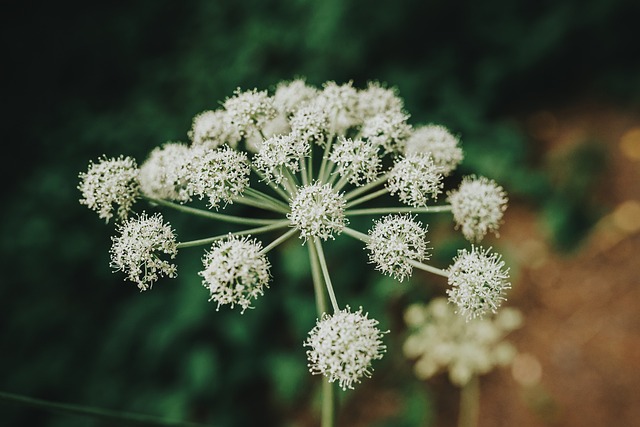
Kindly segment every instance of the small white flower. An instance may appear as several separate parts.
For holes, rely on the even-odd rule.
[[[401,111],[404,107],[403,99],[399,97],[397,88],[388,88],[379,82],[371,81],[367,83],[367,88],[358,92],[358,110],[360,115],[365,119],[389,111]]]
[[[351,81],[344,84],[340,85],[333,81],[328,81],[323,84],[322,89],[313,101],[318,107],[324,110],[329,119],[332,133],[343,135],[351,127],[358,125],[363,120],[358,115],[357,104],[358,106],[358,92]]]
[[[191,149],[188,145],[180,143],[169,142],[152,150],[147,159],[140,167],[140,185],[142,193],[148,196],[160,199],[182,202],[190,201],[190,197],[186,188],[188,178],[185,166],[191,158]]]
[[[452,383],[462,387],[474,376],[487,373],[496,366],[507,365],[512,362],[517,352],[512,344],[504,340],[506,335],[521,326],[522,315],[517,309],[508,307],[503,309],[494,317],[481,319],[467,320],[456,313],[452,305],[448,303],[446,298],[436,297],[427,304],[414,304],[408,307],[404,317],[410,333],[402,346],[405,356],[410,359],[415,359],[414,370],[417,377],[421,379],[428,379],[440,371],[447,370]]]
[[[177,273],[177,266],[160,257],[163,253],[166,258],[173,259],[177,253],[176,237],[170,225],[163,223],[163,217],[157,213],[151,217],[143,212],[140,216],[126,220],[123,224],[118,224],[117,229],[120,235],[112,237],[111,258],[111,266],[118,271],[122,271],[126,273],[129,280],[136,283],[141,291],[149,289],[161,276],[176,277]]]
[[[450,133],[448,129],[443,126],[437,125],[427,125],[416,128],[406,142],[405,154],[422,153],[429,154],[433,159],[436,166],[440,168],[443,175],[447,176],[454,170],[463,159],[463,152],[459,145],[459,139]]]
[[[470,241],[479,243],[488,232],[497,233],[507,206],[508,199],[505,191],[494,181],[484,177],[466,176],[457,190],[447,193],[456,225],[456,228],[461,228],[463,235]]]
[[[264,294],[264,288],[268,288],[270,277],[270,264],[265,254],[261,253],[262,245],[258,240],[250,240],[246,237],[238,237],[229,235],[229,237],[215,242],[203,258],[204,269],[199,274],[203,279],[203,284],[209,291],[211,295],[210,300],[217,302],[217,310],[222,305],[229,304],[232,309],[236,304],[242,308],[242,314],[247,308],[251,308],[251,302]]]
[[[399,110],[389,110],[378,114],[365,120],[361,130],[361,134],[362,138],[366,139],[371,143],[377,145],[383,150],[385,154],[391,153],[396,154],[403,152],[406,139],[411,135],[411,126],[407,121],[410,116]]]
[[[87,172],[79,173],[80,183],[78,187],[82,194],[80,203],[97,212],[100,218],[104,218],[107,223],[113,216],[114,205],[118,205],[117,214],[120,219],[126,218],[139,193],[139,171],[135,160],[129,157],[108,158],[104,155],[96,163],[90,162]]]
[[[370,240],[367,244],[367,248],[370,252],[370,261],[376,264],[376,269],[390,276],[394,277],[401,282],[407,277],[411,276],[413,267],[409,261],[421,261],[429,259],[428,250],[428,242],[426,238],[427,228],[422,226],[421,222],[416,220],[409,215],[387,215],[375,223],[373,229],[369,231]]]
[[[328,184],[323,184],[319,182],[301,187],[291,203],[291,211],[287,216],[293,226],[300,231],[300,237],[306,240],[307,238],[318,237],[324,240],[334,238],[334,234],[340,234],[348,222],[344,214],[346,202],[342,194],[338,193]]]
[[[218,209],[220,202],[232,203],[234,197],[240,196],[249,183],[250,168],[246,153],[237,151],[226,145],[215,150],[196,147],[192,149],[193,155],[188,166],[190,180],[187,185],[190,194],[196,195],[201,198],[208,197],[210,206]]]
[[[338,173],[342,176],[348,175],[351,183],[358,185],[370,182],[377,178],[380,172],[381,166],[381,160],[378,154],[378,147],[365,140],[359,138],[355,139],[339,137],[336,143],[333,147],[329,160],[336,164]]]
[[[355,313],[350,312],[348,305],[345,310],[340,310],[332,315],[324,314],[311,331],[303,346],[310,347],[307,353],[309,370],[313,374],[322,374],[331,382],[338,381],[340,387],[344,390],[353,388],[354,383],[360,383],[363,377],[369,378],[373,370],[371,363],[375,360],[381,359],[387,347],[382,343],[383,333],[377,327],[378,321],[374,319],[369,319],[367,314],[362,314],[362,307]]]
[[[410,154],[405,157],[397,161],[390,172],[387,187],[392,195],[397,193],[401,202],[416,207],[422,207],[426,206],[430,198],[435,200],[443,188],[442,176],[439,169],[435,166],[433,160],[430,156],[423,154]]]
[[[300,159],[308,155],[310,148],[308,141],[296,138],[294,133],[283,135],[276,135],[264,141],[259,152],[253,157],[254,166],[264,173],[267,179],[279,183],[286,177],[283,171],[284,167],[288,169],[292,172],[297,172],[300,167]]]
[[[193,145],[197,146],[201,145],[205,145],[211,149],[215,149],[225,144],[236,147],[241,138],[241,135],[237,127],[232,122],[231,116],[226,110],[221,109],[210,111],[204,111],[196,115],[192,122],[192,126],[187,136],[191,139]]]
[[[327,136],[330,132],[329,120],[327,115],[323,109],[319,108],[317,104],[310,104],[299,109],[291,116],[290,121],[291,131],[295,138],[308,142],[310,145],[314,143],[323,147],[326,144]]]
[[[224,103],[224,107],[228,113],[230,121],[238,130],[240,135],[244,137],[250,135],[264,127],[264,125],[276,117],[277,111],[273,104],[273,99],[268,95],[267,91],[259,91],[256,89],[243,91],[239,88],[234,91],[234,96],[226,99]]]
[[[307,84],[305,80],[301,78],[297,78],[290,81],[286,81],[278,83],[275,90],[273,98],[275,107],[281,112],[290,115],[296,112],[300,107],[305,105],[317,95],[318,89]]]
[[[448,269],[448,282],[451,287],[447,291],[449,301],[455,304],[462,315],[468,319],[481,317],[490,312],[495,313],[505,299],[504,294],[510,287],[508,269],[504,269],[505,264],[498,253],[490,253],[490,248],[486,250],[472,245],[471,252],[465,249],[459,250],[454,262]]]

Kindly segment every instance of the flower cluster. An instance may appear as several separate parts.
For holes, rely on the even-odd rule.
[[[403,350],[406,357],[415,361],[414,372],[419,379],[428,379],[441,371],[446,370],[452,383],[462,387],[474,376],[487,373],[497,366],[504,366],[512,362],[517,352],[514,346],[503,338],[509,333],[522,325],[522,315],[517,309],[509,307],[505,308],[491,318],[477,319],[466,321],[458,315],[445,298],[436,297],[427,304],[413,304],[406,309],[404,315],[405,322],[409,329],[409,333],[404,342]]]
[[[454,226],[471,242],[478,242],[489,232],[496,233],[508,200],[503,189],[486,177],[465,177],[458,188],[446,192],[448,204],[435,204],[445,189],[444,177],[450,176],[463,159],[460,139],[443,126],[434,124],[413,126],[397,90],[372,81],[360,90],[352,82],[340,83],[329,81],[316,88],[300,78],[278,83],[273,91],[237,88],[219,107],[196,114],[184,141],[167,142],[152,150],[139,168],[131,157],[101,158],[80,175],[81,202],[108,222],[114,216],[119,220],[111,251],[112,265],[145,291],[162,276],[176,277],[176,266],[170,262],[178,251],[200,246],[210,247],[201,256],[203,267],[199,274],[212,302],[245,313],[269,287],[271,276],[268,253],[295,235],[308,250],[314,289],[319,306],[317,323],[306,340],[310,370],[348,389],[372,372],[372,362],[381,358],[385,350],[378,322],[362,312],[340,307],[323,250],[325,242],[343,236],[358,240],[369,253],[369,261],[382,273],[404,282],[416,268],[449,278],[449,301],[463,317],[475,318],[496,310],[504,299],[508,276],[500,257],[478,248],[462,249],[450,267],[442,269],[425,263],[431,258],[425,215],[452,213]],[[171,209],[189,215],[240,225],[242,229],[196,240],[177,242],[173,231],[160,215],[130,215],[137,200],[144,200],[156,209]],[[362,232],[351,227],[351,216],[372,216],[372,228]],[[252,207],[250,217],[227,214],[230,203]],[[279,232],[265,245],[256,236],[269,236]],[[208,202],[203,209],[200,198]]]

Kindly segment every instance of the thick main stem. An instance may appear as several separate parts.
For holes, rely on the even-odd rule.
[[[308,248],[316,302],[317,315],[319,319],[322,319],[323,315],[328,313],[327,299],[326,299],[318,253],[314,244],[307,244]],[[321,380],[322,384],[321,424],[321,427],[334,427],[335,421],[335,417],[336,397],[334,384],[329,382],[327,378],[323,376]]]
[[[479,415],[480,397],[480,390],[479,379],[477,375],[474,375],[462,388],[460,394],[460,403],[458,421],[458,427],[476,427]]]

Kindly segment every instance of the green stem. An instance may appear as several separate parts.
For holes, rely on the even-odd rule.
[[[284,177],[281,181],[283,185],[288,191],[292,199],[296,195],[297,191],[297,187],[299,185],[296,179],[289,169],[285,165],[281,168]]]
[[[303,185],[306,186],[309,184],[309,179],[306,168],[306,158],[302,157],[301,156],[299,160],[300,166],[300,170],[302,182]]]
[[[274,212],[281,213],[285,213],[289,210],[285,210],[279,206],[275,206],[271,203],[256,198],[245,194],[244,196],[238,197],[233,197],[233,202],[244,205],[258,208]]]
[[[346,216],[363,215],[377,215],[382,214],[405,213],[426,213],[451,212],[451,205],[444,205],[442,206],[435,206],[415,208],[409,207],[383,207],[377,208],[357,209],[344,211]]]
[[[288,231],[276,239],[267,246],[263,248],[260,252],[260,253],[265,254],[279,245],[288,239],[299,230],[293,228]]]
[[[318,178],[322,183],[326,183],[326,180],[328,175],[326,170],[327,168],[327,163],[329,155],[330,150],[335,136],[328,139],[325,145],[321,162]]]
[[[449,277],[449,273],[445,270],[440,269],[420,262],[414,260],[408,259],[409,263],[416,268],[444,277]]]
[[[182,212],[191,214],[211,219],[214,219],[226,222],[247,225],[268,225],[280,221],[280,220],[250,218],[238,217],[195,208],[160,199],[152,198],[153,197],[143,196],[143,199],[155,204],[171,208]]]
[[[289,220],[282,220],[277,223],[260,227],[234,232],[224,234],[208,238],[178,243],[177,245],[178,249],[206,245],[225,238],[231,236],[253,235],[284,228],[289,226]]]
[[[205,427],[204,424],[190,422],[169,420],[163,418],[152,416],[134,413],[113,411],[105,409],[87,406],[54,402],[34,398],[6,392],[0,392],[0,400],[3,400],[58,413],[69,414],[84,416],[106,420],[116,425],[129,424],[137,424],[165,426]]]
[[[252,164],[251,163],[251,167],[254,172],[259,177],[261,181],[266,183],[274,192],[281,196],[282,200],[288,201],[292,198],[285,191],[279,187],[273,182],[266,177],[263,173]]]
[[[388,193],[388,189],[386,187],[384,188],[379,190],[372,193],[370,193],[357,199],[351,201],[346,204],[346,207],[349,208],[365,202],[369,200],[374,199],[378,197],[387,193]]]
[[[317,315],[318,319],[322,319],[323,315],[328,312],[328,308],[321,273],[321,269],[318,254],[314,244],[307,244],[315,293]],[[322,376],[322,395],[321,418],[321,427],[334,427],[335,421],[336,397],[334,384],[330,383],[326,377]]]
[[[341,176],[338,182],[334,185],[333,186],[335,191],[337,192],[341,190],[346,184],[348,184],[350,176],[353,174],[349,173],[346,173],[345,175]],[[332,178],[332,185],[333,183],[333,176]]]
[[[350,200],[359,195],[365,193],[370,190],[382,184],[387,181],[388,177],[388,172],[375,180],[369,183],[355,189],[346,194],[345,197],[346,200]]]
[[[323,275],[326,287],[333,307],[334,313],[340,311],[335,295],[335,294],[330,277],[323,250],[319,237],[314,237],[313,242],[315,246]]]
[[[250,188],[246,188],[244,193],[257,199],[265,201],[263,202],[271,203],[274,208],[278,208],[281,212],[285,213],[290,211],[287,198],[287,202],[284,202],[266,194],[261,191],[254,189]]]
[[[480,388],[478,375],[474,375],[462,388],[460,392],[460,403],[458,421],[458,427],[476,427],[478,419],[479,413]]]
[[[345,227],[342,232],[352,237],[365,243],[369,243],[370,237],[366,234],[362,233],[356,230],[352,229],[348,227]]]

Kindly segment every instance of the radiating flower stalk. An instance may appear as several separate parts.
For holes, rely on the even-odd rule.
[[[508,200],[505,191],[488,177],[465,176],[457,189],[445,192],[443,179],[455,170],[464,157],[459,138],[444,127],[436,124],[413,126],[396,90],[374,81],[361,88],[329,81],[316,88],[302,79],[281,82],[271,91],[237,89],[218,109],[197,113],[187,134],[189,142],[168,142],[154,149],[140,165],[131,157],[101,157],[80,174],[81,202],[107,222],[115,218],[117,231],[111,250],[111,265],[145,292],[163,277],[176,277],[177,267],[173,262],[178,250],[204,246],[200,276],[218,310],[223,306],[246,312],[269,289],[271,276],[268,253],[295,236],[307,247],[318,312],[317,322],[305,341],[310,373],[324,375],[323,427],[332,425],[335,412],[332,382],[348,390],[373,372],[372,362],[382,358],[386,349],[383,340],[385,333],[361,306],[356,310],[339,303],[324,253],[324,242],[345,236],[361,241],[377,271],[401,281],[410,278],[415,268],[449,278],[449,301],[465,319],[476,319],[499,309],[509,285],[508,270],[498,254],[477,246],[462,249],[448,268],[429,265],[430,250],[425,219],[429,214],[452,214],[454,226],[472,243],[479,243],[487,233],[497,233]],[[160,213],[133,212],[137,200],[147,201],[154,210],[173,209],[189,215],[235,224],[244,229],[190,241],[178,241],[176,233]],[[364,215],[376,218],[371,229],[365,232],[350,227],[350,218]],[[224,212],[232,203],[252,207],[257,216],[241,217]],[[366,206],[382,196],[400,202],[390,207]],[[278,236],[264,242],[255,236],[273,236]],[[443,194],[447,203],[436,203]]]

